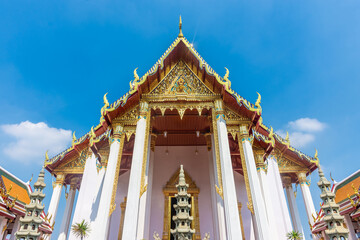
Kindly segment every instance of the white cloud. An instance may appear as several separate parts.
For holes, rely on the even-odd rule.
[[[289,122],[289,125],[293,130],[297,131],[314,132],[318,132],[324,130],[326,126],[326,124],[319,121],[319,120],[311,118],[301,118],[294,121]]]
[[[71,143],[71,131],[69,130],[60,129],[49,127],[45,122],[33,123],[29,121],[26,121],[19,124],[5,124],[0,126],[1,130],[7,135],[16,139],[13,141],[9,141],[3,149],[3,152],[12,159],[24,163],[29,163],[33,162],[42,163],[44,160],[44,155],[47,150],[49,150],[49,156],[54,155],[64,150]]]
[[[287,125],[287,127],[289,131],[289,137],[291,146],[298,148],[304,147],[311,143],[315,141],[316,136],[315,135],[316,132],[320,132],[324,130],[325,129],[327,125],[325,123],[318,121],[320,120],[309,118],[301,118],[294,121],[290,121]],[[285,139],[286,134],[286,130],[281,129],[276,132]]]

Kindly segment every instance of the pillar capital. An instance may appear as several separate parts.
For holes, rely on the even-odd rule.
[[[290,176],[283,176],[282,179],[282,183],[283,183],[285,187],[292,187],[292,181]]]
[[[265,153],[265,151],[263,150],[254,150],[255,159],[256,167],[258,171],[261,170],[265,170],[265,165],[263,157]]]
[[[304,172],[299,172],[301,173],[297,173],[298,180],[300,184],[308,184],[308,181],[306,177],[306,173]]]
[[[224,113],[223,100],[221,99],[216,99],[214,102],[215,110],[216,118],[219,118],[217,117],[222,116],[224,119],[224,115],[225,111]]]
[[[57,186],[58,185],[62,186],[64,184],[65,178],[66,175],[64,174],[58,174],[56,177],[56,179],[53,185],[53,187]]]
[[[70,190],[74,190],[78,187],[80,179],[79,177],[73,177],[72,179],[71,177],[70,184]]]
[[[113,125],[113,138],[119,139],[120,137],[124,132],[124,126],[121,124],[117,124],[119,123]]]
[[[139,117],[146,117],[147,114],[149,110],[149,105],[147,101],[141,101],[139,105]]]

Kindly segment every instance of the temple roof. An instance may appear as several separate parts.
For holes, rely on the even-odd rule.
[[[357,189],[359,189],[360,185],[360,169],[358,170],[340,182],[335,184],[335,191],[336,195],[335,199],[336,203],[340,203],[344,201],[344,200],[348,200],[348,194],[351,198],[355,193],[354,192],[353,186],[354,187]]]
[[[13,198],[15,199],[16,198],[20,201],[25,204],[28,204],[30,201],[29,195],[30,193],[30,188],[29,184],[28,184],[17,178],[17,177],[10,173],[0,166],[0,184],[5,187],[6,191],[9,191],[9,195]]]
[[[177,62],[183,61],[192,66],[192,69],[196,69],[196,74],[211,91],[223,99],[225,106],[229,108],[252,121],[252,127],[250,131],[257,140],[266,144],[272,143],[272,148],[276,148],[285,155],[300,162],[308,168],[310,173],[316,169],[315,158],[309,156],[290,146],[288,139],[284,139],[275,133],[270,128],[263,124],[263,120],[261,115],[262,111],[260,104],[261,97],[258,93],[258,99],[254,105],[234,91],[231,87],[231,83],[229,79],[229,72],[227,68],[223,77],[214,71],[199,54],[191,43],[181,34],[179,35],[165,52],[153,66],[141,78],[137,74],[137,69],[134,70],[134,80],[130,81],[130,88],[128,92],[111,104],[109,104],[105,93],[104,100],[104,105],[101,110],[100,123],[79,139],[74,138],[72,146],[55,156],[51,158],[46,157],[45,164],[47,170],[51,172],[63,161],[77,155],[82,150],[87,147],[90,141],[98,142],[111,135],[109,127],[114,119],[122,115],[135,106],[139,104],[141,97],[146,95],[159,84],[159,79],[163,79],[168,71],[172,69]]]

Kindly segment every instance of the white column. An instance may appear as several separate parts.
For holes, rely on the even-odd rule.
[[[344,216],[343,214],[345,222],[349,231],[349,233],[348,240],[356,240],[358,239],[355,233],[354,227],[352,223],[351,216],[350,218],[349,214],[345,214]]]
[[[71,181],[70,188],[67,198],[66,202],[66,206],[64,212],[62,221],[60,229],[60,234],[58,240],[66,240],[69,230],[69,226],[73,208],[76,191],[77,183],[78,179],[77,178],[73,178]]]
[[[265,206],[267,215],[267,219],[270,233],[273,239],[281,239],[278,234],[276,226],[276,222],[275,220],[278,216],[275,215],[273,207],[271,195],[267,179],[266,180],[265,166],[263,158],[264,152],[262,151],[256,153],[256,164],[258,175],[259,180],[262,191]]]
[[[227,239],[231,240],[235,240],[242,239],[242,234],[238,209],[238,203],[237,198],[234,178],[229,143],[228,134],[226,125],[226,121],[224,119],[222,101],[218,100],[215,102],[217,134],[218,134],[219,150],[220,159],[221,167],[222,183],[223,191],[223,196],[225,211],[226,225],[227,235]]]
[[[250,137],[248,137],[248,131],[246,125],[241,125],[240,130],[241,142],[244,153],[249,183],[250,190],[252,198],[254,214],[255,215],[256,227],[259,239],[272,239],[267,220],[267,215],[263,197],[262,196],[261,188],[257,173],[253,151]]]
[[[213,228],[214,230],[214,239],[226,239],[226,229],[224,211],[224,206],[222,198],[216,193],[215,185],[219,186],[219,180],[217,176],[216,163],[216,157],[215,148],[216,148],[213,134],[212,134],[208,137],[210,137],[211,145],[212,146],[210,151],[208,151],[209,159],[209,168],[210,184],[212,203],[213,222],[214,224]]]
[[[153,176],[154,158],[154,151],[151,151],[150,155],[149,164],[149,172],[147,192],[147,198],[146,211],[145,226],[145,230],[144,239],[151,239],[152,233],[150,233],[151,209],[151,200],[152,192],[153,180]]]
[[[0,239],[3,239],[4,233],[7,231],[3,231],[4,227],[7,225],[8,219],[3,216],[0,216]]]
[[[277,162],[276,161],[273,156],[272,156],[267,159],[268,163],[268,170],[267,177],[271,194],[273,206],[274,211],[277,213],[276,223],[277,231],[279,236],[283,236],[285,237],[288,232],[292,231],[292,227],[291,223],[290,216],[286,200],[282,182]]]
[[[62,189],[65,177],[64,175],[59,174],[58,176],[57,174],[56,180],[53,186],[53,192],[49,206],[48,213],[48,218],[52,218],[51,219],[50,225],[52,225],[55,221],[56,216]]]
[[[300,233],[304,236],[304,233],[300,218],[300,217],[294,193],[290,177],[286,178],[284,178],[285,187],[288,201],[291,218],[294,230],[299,232]]]
[[[133,154],[130,173],[129,185],[127,197],[127,203],[125,212],[123,232],[122,239],[131,240],[136,240],[138,217],[139,203],[141,180],[142,164],[143,162],[145,146],[146,134],[146,124],[147,126],[146,112],[144,115],[145,107],[147,109],[147,103],[142,102],[141,104],[140,117],[137,123],[136,128],[136,134],[134,144]]]
[[[15,234],[18,230],[20,226],[20,217],[18,216],[15,221],[12,229],[11,235],[9,240],[14,240],[16,239],[16,235]],[[2,228],[0,228],[0,231],[2,231]]]
[[[116,207],[111,205],[111,203],[113,194],[116,194],[113,189],[115,184],[116,174],[119,174],[117,170],[118,164],[120,164],[122,152],[122,147],[121,147],[124,143],[124,136],[120,137],[123,132],[123,128],[120,124],[114,127],[114,133],[113,137],[111,141],[110,149],[107,166],[100,198],[99,206],[95,222],[96,227],[92,236],[94,236],[96,240],[101,239],[107,239],[110,219],[111,212],[111,208]]]
[[[306,174],[302,172],[298,174],[298,178],[301,188],[303,198],[306,210],[307,216],[308,216],[308,220],[312,226],[314,224],[314,220],[313,217],[316,217],[316,213],[312,197],[310,192],[309,185],[309,184],[306,178]]]
[[[151,197],[149,194],[149,188],[148,190],[149,184],[149,180],[150,156],[150,145],[151,135],[149,135],[148,138],[147,157],[144,183],[147,189],[140,197],[139,209],[138,218],[137,235],[136,239],[148,239],[146,238],[145,237],[145,231],[146,213],[147,208],[151,208],[151,205],[148,205],[148,199],[149,201]]]

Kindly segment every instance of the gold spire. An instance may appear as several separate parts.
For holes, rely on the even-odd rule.
[[[180,14],[179,23],[179,33],[178,37],[181,38],[183,38],[182,27],[182,21],[181,16]]]

